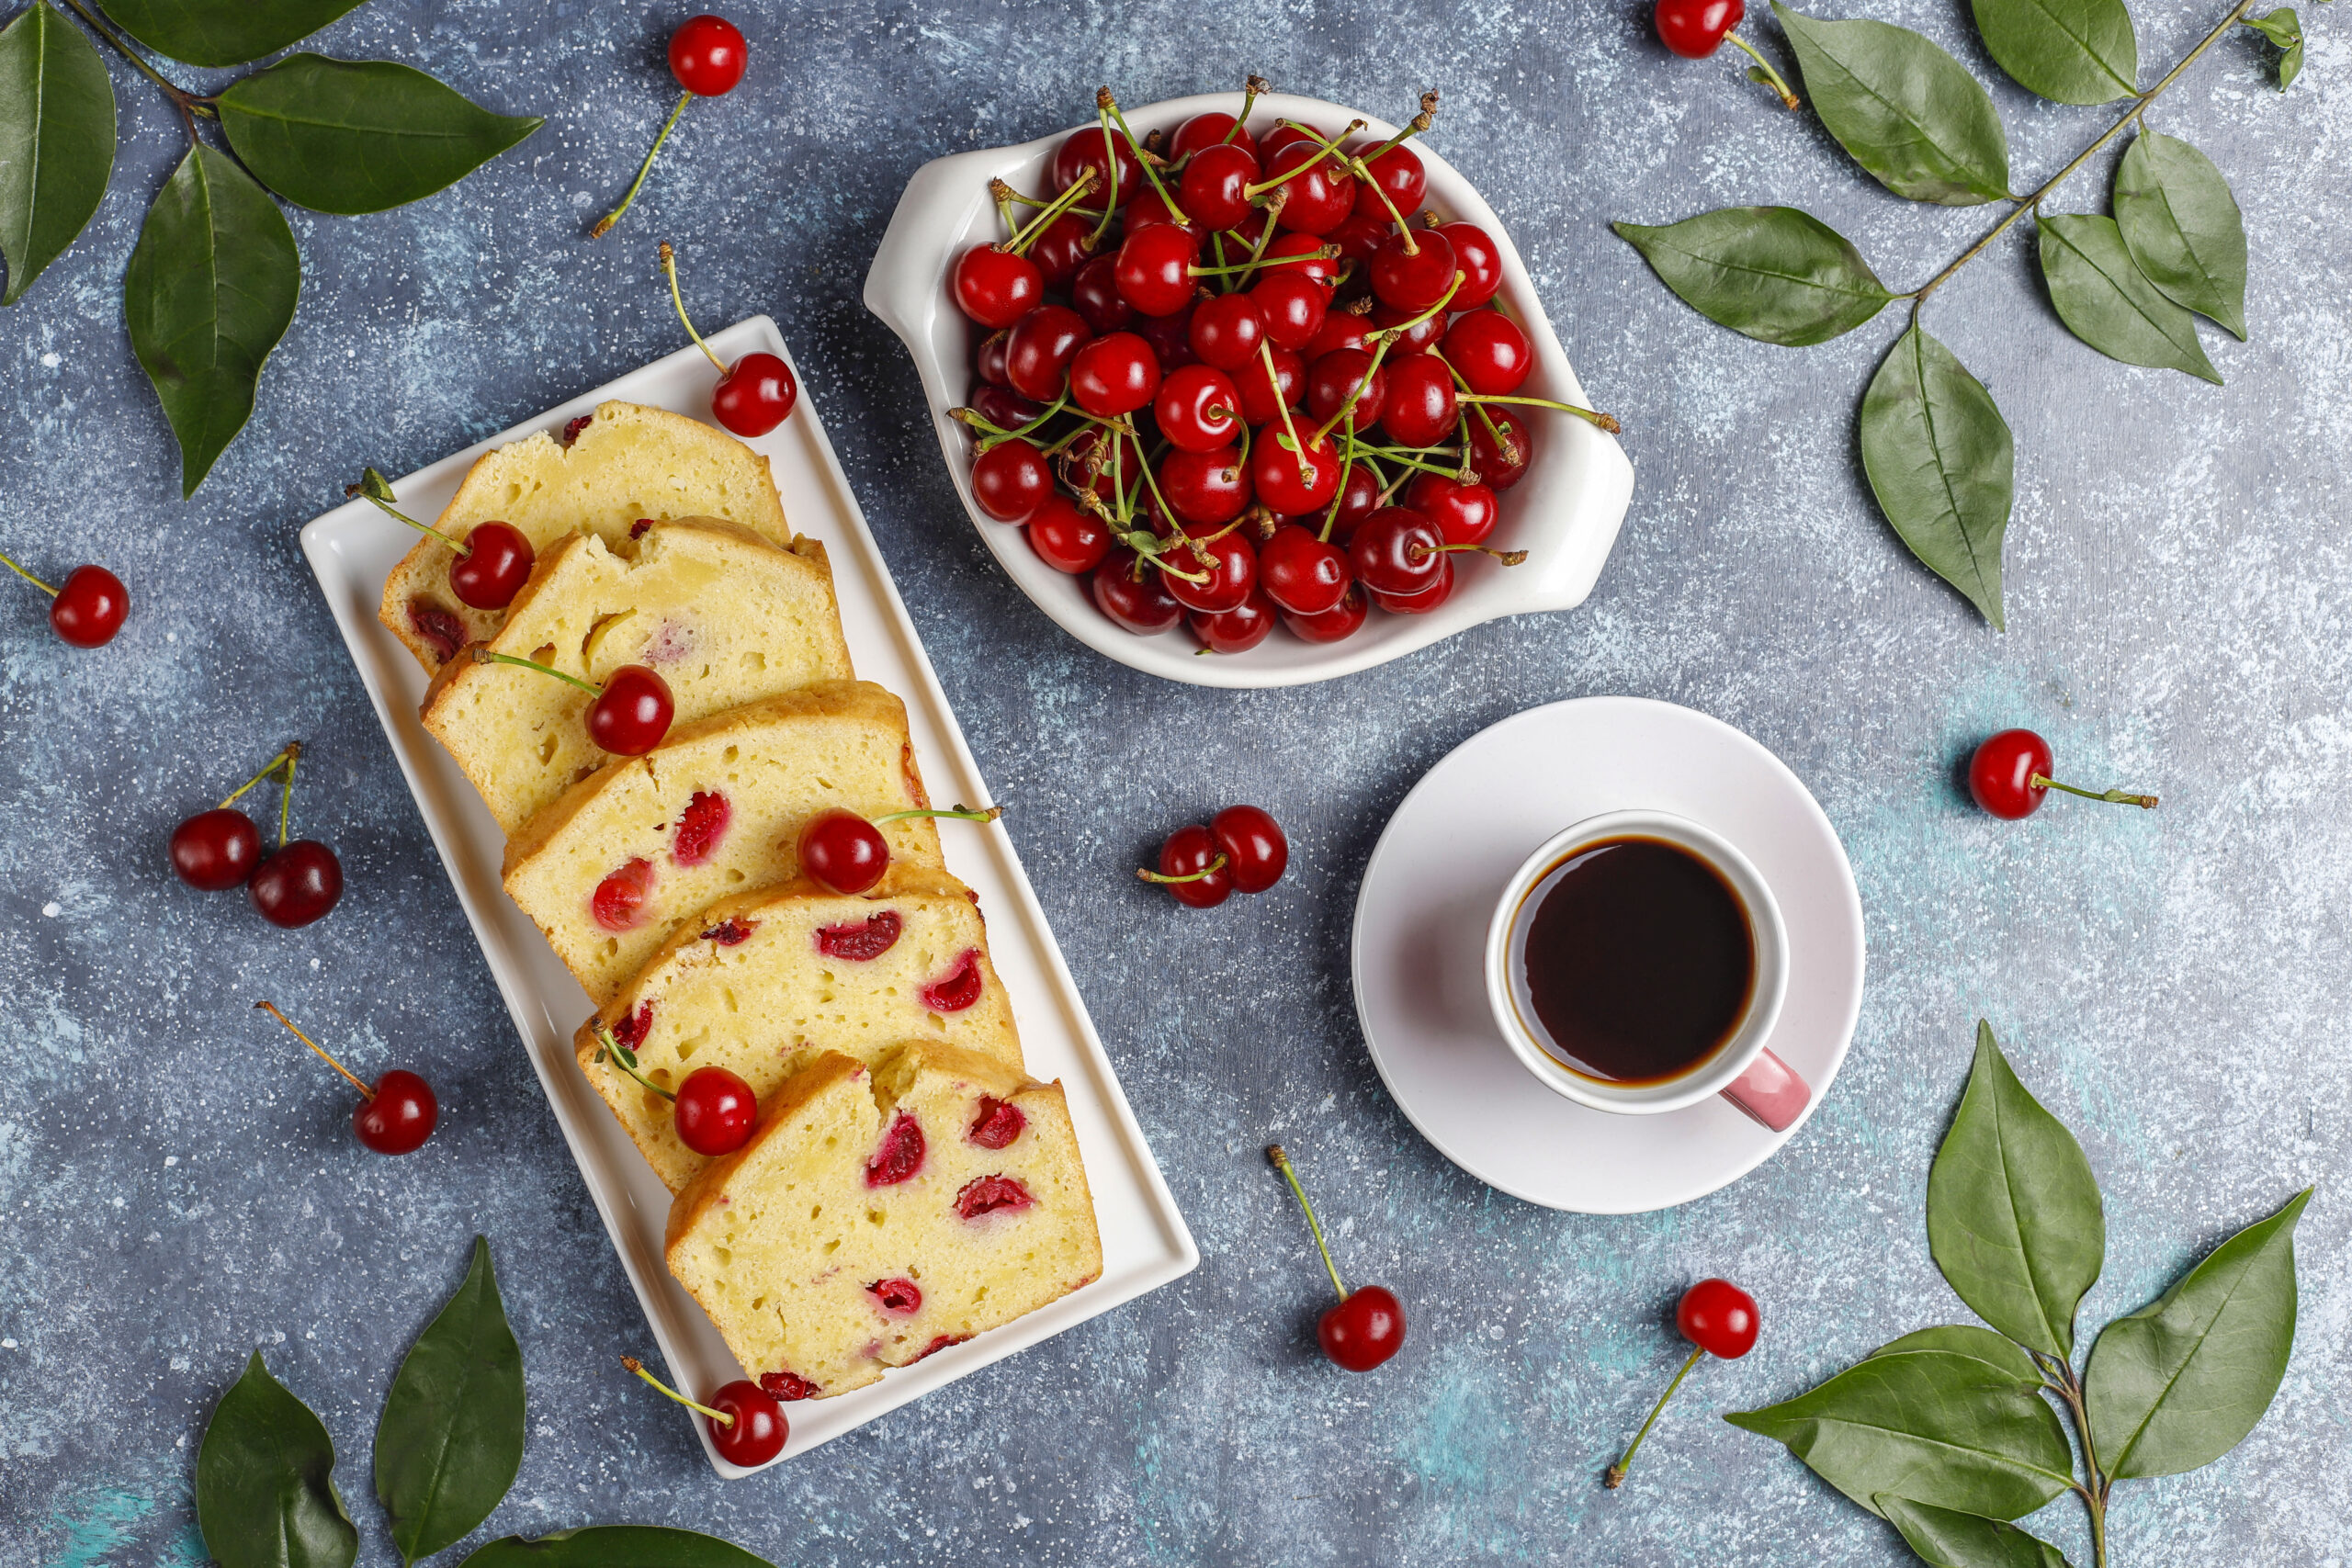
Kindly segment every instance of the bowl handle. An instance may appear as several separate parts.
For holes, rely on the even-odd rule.
[[[941,237],[960,232],[964,225],[959,210],[985,198],[988,166],[999,153],[984,150],[936,159],[918,168],[904,190],[870,267],[862,296],[866,308],[910,344],[926,329],[948,267],[947,247]]]

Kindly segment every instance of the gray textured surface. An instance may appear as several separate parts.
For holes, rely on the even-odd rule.
[[[1605,229],[1745,200],[1806,206],[1908,288],[1974,238],[1984,213],[1918,209],[1863,178],[1810,121],[1783,114],[1728,59],[1683,62],[1649,39],[1641,6],[861,4],[736,10],[753,42],[747,86],[695,107],[638,209],[612,239],[581,237],[625,180],[669,93],[667,8],[377,2],[327,31],[328,52],[393,57],[549,123],[472,182],[416,207],[356,220],[296,214],[306,297],[257,414],[195,502],[127,347],[119,281],[146,203],[182,135],[147,85],[114,62],[127,146],[96,222],[0,326],[0,547],[57,571],[87,558],[130,583],[133,618],[114,646],[65,650],[48,637],[37,595],[0,591],[0,796],[11,824],[0,924],[0,1559],[10,1562],[193,1563],[186,1486],[209,1406],[253,1348],[321,1413],[366,1542],[363,1562],[395,1562],[368,1482],[368,1439],[392,1366],[462,1272],[467,1237],[492,1236],[531,1378],[531,1446],[492,1529],[669,1520],[718,1530],[784,1563],[1897,1562],[1896,1540],[1774,1447],[1708,1418],[1804,1386],[1891,1337],[1961,1313],[1925,1254],[1920,1196],[1932,1151],[1988,1014],[2029,1081],[2077,1130],[2106,1186],[2111,1256],[2086,1314],[2102,1322],[2154,1294],[2199,1250],[2317,1179],[2302,1231],[2302,1331],[2268,1418],[2212,1469],[2119,1496],[2116,1562],[2344,1562],[2352,1417],[2342,1189],[2352,1174],[2345,908],[2352,899],[2344,525],[2352,509],[2343,278],[2352,130],[2341,17],[2308,6],[2312,60],[2281,99],[2250,36],[2215,51],[2154,118],[2204,148],[2235,181],[2254,252],[2251,344],[2206,333],[2229,387],[2099,359],[2062,333],[2015,240],[1939,296],[1930,324],[1990,386],[2019,434],[2008,631],[1997,637],[1907,559],[1870,507],[1854,460],[1853,413],[1897,316],[1822,349],[1779,350],[1716,330],[1675,302]],[[700,314],[712,322],[772,310],[790,339],[1180,1201],[1204,1263],[1188,1279],[756,1482],[722,1486],[679,1421],[613,1365],[644,1333],[294,541],[362,465],[417,466],[677,345],[651,247],[682,244]],[[1447,94],[1437,142],[1511,226],[1596,400],[1622,415],[1640,478],[1626,532],[1579,613],[1492,626],[1322,690],[1204,693],[1141,677],[1085,652],[1010,589],[970,536],[902,355],[855,296],[904,176],[922,160],[1080,118],[1102,81],[1131,103],[1237,83],[1245,71],[1400,117],[1430,84]],[[1868,917],[1871,979],[1853,1054],[1821,1113],[1777,1160],[1718,1196],[1667,1214],[1591,1221],[1523,1206],[1456,1172],[1428,1149],[1387,1099],[1363,1055],[1345,982],[1356,879],[1388,810],[1435,758],[1478,728],[1533,703],[1590,693],[1637,693],[1695,705],[1786,757],[1827,808],[1852,856]],[[210,803],[292,734],[311,741],[299,820],[339,848],[350,891],[322,925],[293,935],[172,881],[161,854],[171,824]],[[1130,881],[1158,834],[1233,799],[1259,800],[1289,824],[1297,851],[1274,894],[1206,914],[1182,911]],[[1279,1135],[1322,1196],[1353,1275],[1386,1281],[1409,1303],[1412,1341],[1396,1364],[1351,1378],[1317,1359],[1319,1275],[1285,1195],[1257,1153]],[[1706,1367],[1624,1494],[1594,1483],[1675,1360],[1670,1303],[1690,1278],[1723,1272],[1762,1302],[1765,1337],[1747,1360]],[[320,1067],[248,1010],[258,994],[303,1019],[364,1072],[420,1066],[442,1089],[445,1129],[422,1156],[382,1160],[351,1143],[345,1100]],[[2005,826],[1972,813],[1953,778],[1984,732],[2026,723],[2054,740],[2065,773],[2161,791],[2158,813],[2054,802],[2038,818]],[[1996,90],[2021,179],[2041,179],[2088,139],[2104,112]],[[2148,81],[2203,32],[2222,0],[2137,5]],[[1954,0],[1878,5],[1991,73]],[[2062,1502],[2041,1522],[2079,1554],[2079,1515]],[[2103,200],[2098,171],[2061,193],[2076,211]]]

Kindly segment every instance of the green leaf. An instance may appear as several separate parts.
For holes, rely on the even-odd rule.
[[[1686,302],[1716,322],[1762,341],[1790,346],[1806,346],[1827,341],[1868,321],[1893,298],[1852,243],[1807,213],[1786,206],[1725,209],[1660,227],[1615,222],[1612,230],[1636,247],[1666,285]]]
[[[409,1563],[457,1542],[482,1522],[512,1486],[523,1458],[526,1417],[522,1356],[503,1308],[486,1238],[476,1236],[470,1268],[455,1295],[420,1337],[393,1380],[374,1442],[377,1494],[392,1517],[394,1541]]]
[[[2123,0],[1972,0],[1974,18],[1989,52],[2005,72],[2028,89],[2053,101],[2075,105],[2101,104],[2136,92],[2137,53],[2133,26]]]
[[[2214,320],[2243,342],[2246,337],[2244,315],[2249,254],[2241,213],[2225,177],[2206,156],[2183,140],[2145,131],[2132,141],[2117,168],[2112,200],[2115,220],[2129,254],[2145,278],[2177,304]]]
[[[1934,1568],[2069,1568],[2058,1549],[2011,1524],[1976,1515],[1931,1506],[1893,1495],[1882,1495],[1875,1499],[1883,1515],[1894,1524],[1917,1555]]]
[[[1828,21],[1809,17],[1774,0],[1773,6],[1798,58],[1809,96],[1825,127],[1867,170],[1895,193],[1916,200],[1963,207],[2007,197],[2008,167],[2006,135],[1996,111],[1983,86],[1945,51],[1917,32],[1874,20]]]
[[[1929,1327],[1908,1334],[1871,1352],[1872,1357],[1930,1349],[1963,1355],[1985,1363],[1994,1374],[2017,1382],[2041,1382],[2041,1373],[2030,1357],[2018,1345],[1992,1330],[1979,1326],[1956,1325]]]
[[[1932,1256],[1956,1294],[2003,1336],[2045,1356],[2071,1359],[2077,1303],[2102,1271],[2105,1236],[2101,1194],[2078,1142],[2021,1084],[1998,1047],[1988,1023],[1979,1021],[1973,1066],[1964,1095],[1929,1173],[1926,1220]]]
[[[347,1568],[356,1559],[359,1539],[331,1481],[335,1454],[327,1430],[312,1412],[269,1374],[257,1350],[241,1379],[222,1396],[203,1436],[195,1468],[198,1523],[207,1550],[221,1568]]]
[[[2163,1476],[2199,1468],[2224,1455],[2249,1433],[2267,1410],[2286,1371],[2296,1325],[2298,1295],[2291,1233],[2312,1191],[2306,1188],[2273,1215],[2238,1233],[2218,1247],[2154,1303],[2107,1326],[2095,1346],[2086,1376],[2086,1399],[2091,1429],[2102,1467],[2116,1479]]]
[[[126,31],[155,51],[188,64],[209,67],[241,64],[279,51],[354,9],[363,0],[106,0],[105,12]]]
[[[2040,1396],[2040,1376],[2013,1377],[1974,1354],[1939,1348],[1887,1348],[1795,1399],[1760,1410],[1726,1415],[1727,1422],[1781,1441],[1832,1485],[1875,1513],[1875,1496],[1886,1493],[1994,1517],[2011,1518],[2036,1509],[2071,1485],[2072,1453],[2056,1412]]]
[[[304,52],[233,84],[217,100],[221,127],[235,152],[265,185],[300,206],[332,214],[358,215],[389,209],[438,192],[522,141],[545,123],[540,118],[493,115],[424,73],[390,62],[345,62]]]
[[[2151,367],[2177,369],[2219,385],[2222,380],[2203,352],[2190,312],[2156,290],[2133,262],[2115,220],[2100,215],[2041,215],[2040,259],[2053,305],[2064,322],[2086,344],[2121,362]]]
[[[105,66],[89,40],[43,0],[37,0],[0,33],[0,249],[7,266],[6,289],[0,305],[12,305],[82,231],[105,195],[116,148],[116,101]]]
[[[2000,551],[2014,497],[2012,434],[1987,392],[1944,345],[1914,325],[1897,341],[1866,391],[1860,413],[1860,445],[1865,469],[1881,509],[1915,556],[1965,595],[1997,629],[2003,626]]]
[[[2282,51],[2278,72],[2279,91],[2287,90],[2301,70],[2303,57],[2303,38],[2298,13],[2290,7],[2283,7],[2261,17],[2248,17],[2242,19],[2245,25],[2258,31]]]
[[[512,1536],[493,1540],[466,1557],[460,1568],[775,1568],[766,1560],[715,1537],[674,1529],[637,1526],[602,1526],[566,1531],[533,1540]]]
[[[271,197],[227,155],[199,144],[187,154],[152,205],[124,278],[126,318],[132,346],[155,389],[182,450],[184,497],[192,494],[250,415],[262,366],[290,323],[300,293],[300,269],[291,229]]]

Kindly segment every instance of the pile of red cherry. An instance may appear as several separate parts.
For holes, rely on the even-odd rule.
[[[1071,133],[1052,158],[1050,200],[991,182],[1008,237],[970,248],[953,267],[954,298],[978,327],[971,407],[953,411],[976,435],[971,491],[987,516],[1023,525],[1031,547],[1056,570],[1087,576],[1097,606],[1128,632],[1152,636],[1186,620],[1205,651],[1238,654],[1263,641],[1278,620],[1306,641],[1334,643],[1363,628],[1371,607],[1413,615],[1441,606],[1455,590],[1457,557],[1478,550],[1514,565],[1523,555],[1488,549],[1501,491],[1519,481],[1533,455],[1524,407],[1549,406],[1615,429],[1607,416],[1520,394],[1535,358],[1526,332],[1493,302],[1503,277],[1498,241],[1476,224],[1418,216],[1427,175],[1407,141],[1430,128],[1436,94],[1398,135],[1376,141],[1283,118],[1254,134],[1246,122],[1265,83],[1252,76],[1238,116],[1209,111],[1137,142],[1108,89],[1098,94],[1098,126]]]

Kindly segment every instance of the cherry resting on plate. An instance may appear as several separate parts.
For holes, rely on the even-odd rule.
[[[705,1416],[712,1445],[723,1460],[747,1469],[764,1465],[780,1455],[788,1437],[788,1424],[777,1400],[752,1381],[737,1380],[722,1385],[705,1404],[689,1398],[659,1381],[633,1357],[623,1356],[623,1366],[671,1399]]]
[[[1317,1245],[1340,1301],[1322,1314],[1317,1324],[1317,1339],[1327,1358],[1343,1369],[1360,1372],[1372,1371],[1393,1357],[1405,1340],[1406,1322],[1402,1306],[1391,1291],[1378,1285],[1361,1287],[1351,1292],[1343,1284],[1332,1260],[1320,1226],[1289,1158],[1280,1144],[1269,1146],[1268,1158],[1288,1183],[1307,1217]]]
[[[1623,1454],[1604,1474],[1603,1486],[1613,1489],[1622,1485],[1637,1450],[1665,1406],[1694,1365],[1706,1354],[1728,1360],[1744,1357],[1754,1347],[1758,1332],[1757,1303],[1744,1291],[1721,1278],[1707,1278],[1686,1290],[1677,1308],[1677,1327],[1694,1347]]]
[[[1973,755],[1969,770],[1969,787],[1975,803],[1989,814],[2007,819],[2019,819],[2038,810],[2051,789],[2104,802],[2155,807],[2159,797],[2117,790],[2095,792],[2059,783],[2049,776],[2055,763],[2049,743],[2030,729],[2011,728],[1996,733],[1980,744]]]
[[[766,434],[786,420],[797,402],[797,384],[788,366],[780,356],[762,351],[745,355],[731,367],[721,361],[693,326],[685,310],[677,280],[673,248],[664,240],[659,253],[678,316],[691,337],[720,374],[711,395],[712,416],[729,432],[747,438]]]

